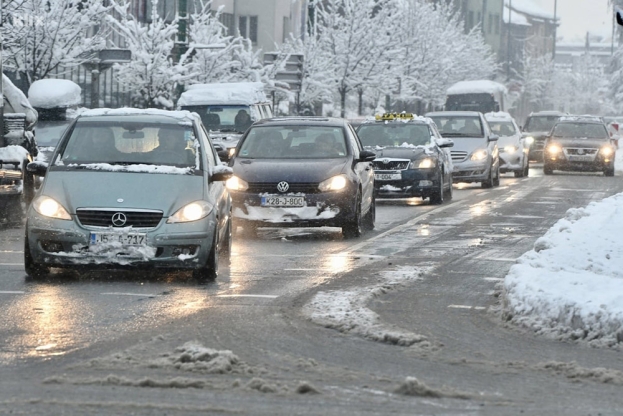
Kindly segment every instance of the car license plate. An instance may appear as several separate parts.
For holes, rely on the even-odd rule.
[[[90,235],[90,245],[95,245],[111,243],[120,243],[125,246],[138,246],[146,244],[146,235],[138,233],[108,233],[92,232]]]
[[[261,196],[261,206],[268,207],[302,207],[306,206],[305,197],[295,196]]]
[[[583,156],[575,155],[569,155],[569,161],[572,162],[593,162],[596,156],[592,155],[581,155]]]
[[[394,180],[400,180],[402,177],[400,173],[386,174],[382,173],[379,173],[375,174],[375,180],[383,181]]]

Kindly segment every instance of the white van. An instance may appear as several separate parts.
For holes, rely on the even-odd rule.
[[[259,82],[240,82],[236,83],[215,83],[190,85],[178,101],[178,109],[197,113],[205,126],[214,145],[218,151],[234,149],[239,139],[252,123],[259,120],[273,117],[272,104],[267,98],[263,84]]]

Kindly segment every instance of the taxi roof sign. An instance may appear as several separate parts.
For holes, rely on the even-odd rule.
[[[374,118],[378,121],[404,120],[407,119],[413,119],[415,118],[413,114],[412,113],[408,113],[402,112],[404,113],[391,113],[377,114]]]

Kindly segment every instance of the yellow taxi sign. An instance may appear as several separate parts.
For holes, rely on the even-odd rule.
[[[375,117],[377,121],[388,121],[395,120],[410,119],[414,119],[414,115],[411,113],[406,113],[402,112],[404,113],[391,113],[377,114]]]

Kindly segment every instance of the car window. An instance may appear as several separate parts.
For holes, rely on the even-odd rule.
[[[447,116],[431,116],[442,136],[453,137],[484,137],[484,132],[480,117],[476,116],[458,116],[451,115]]]
[[[249,105],[198,105],[194,106],[182,106],[182,110],[186,110],[198,113],[204,125],[208,130],[217,130],[223,132],[236,132],[243,133],[252,123],[252,111]]]
[[[510,121],[489,121],[489,125],[493,133],[499,136],[510,136],[515,135],[517,131],[514,124]]]
[[[325,158],[338,158],[346,156],[346,143],[343,129],[338,127],[310,126],[259,126],[251,128],[239,150],[238,157],[247,158],[272,159],[302,159]]]
[[[558,116],[530,116],[526,121],[526,123],[524,127],[524,131],[529,132],[547,131],[548,133],[552,129],[560,117]]]
[[[360,125],[357,132],[361,141],[364,146],[426,146],[431,144],[431,137],[433,133],[427,124],[422,124],[397,122],[398,123],[369,123]]]
[[[604,125],[592,123],[559,123],[554,127],[553,136],[558,137],[584,138],[605,139],[609,138],[609,135]]]
[[[348,125],[348,130],[347,128],[349,139],[351,146],[354,160],[358,160],[359,159],[361,150],[362,152],[362,147],[357,135],[352,128],[352,126]]]
[[[117,120],[112,121],[96,121],[84,120],[77,122],[66,141],[64,146],[57,159],[57,164],[97,164],[101,163],[119,165],[133,165],[137,164],[152,165],[165,165],[183,167],[200,167],[195,156],[200,147],[199,143],[191,126],[169,123],[121,122]]]

